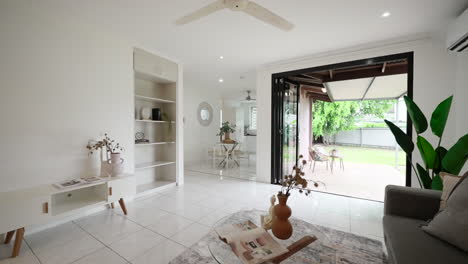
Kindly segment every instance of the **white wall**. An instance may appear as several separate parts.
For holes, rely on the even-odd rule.
[[[219,114],[221,106],[221,98],[216,88],[212,88],[200,87],[192,85],[194,82],[189,80],[191,78],[185,78],[184,93],[184,154],[185,166],[190,166],[207,160],[207,148],[220,140],[216,135],[219,131],[219,125],[220,123]],[[209,126],[203,126],[198,122],[197,113],[198,106],[202,102],[207,102],[213,107],[213,120]]]
[[[89,160],[85,147],[88,140],[107,132],[126,147],[125,155],[128,170],[132,170],[133,159],[133,95],[132,44],[128,41],[111,36],[95,28],[84,25],[35,5],[37,3],[22,1],[2,1],[0,5],[0,121],[1,125],[0,144],[1,148],[0,157],[0,191],[11,190],[60,181],[88,174],[87,165]]]
[[[423,112],[430,114],[438,103],[455,92],[455,58],[447,53],[443,42],[424,36],[419,36],[416,40],[403,39],[371,44],[337,51],[324,53],[282,62],[278,62],[263,66],[257,69],[257,98],[258,106],[257,171],[257,180],[269,183],[271,172],[271,74],[276,73],[324,65],[398,53],[414,51],[414,99],[420,106]],[[443,145],[450,145],[454,143],[455,137],[455,113],[450,116],[444,138]],[[435,138],[430,132],[425,134],[431,142],[435,142]],[[456,109],[461,113],[466,112],[466,104],[460,109]],[[412,183],[417,187],[417,180],[413,177]]]
[[[224,103],[222,109],[223,111],[222,122],[228,122],[231,124],[236,124],[236,107],[228,105]]]
[[[457,139],[463,136],[468,133],[468,111],[467,107],[468,97],[468,52],[464,51],[466,52],[457,54],[456,63],[457,67],[456,76],[455,105],[456,117],[456,137]],[[468,165],[466,163],[461,173],[468,171]]]

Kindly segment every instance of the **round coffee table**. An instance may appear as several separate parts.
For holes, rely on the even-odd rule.
[[[310,243],[314,241],[313,234],[300,232],[305,231],[301,226],[303,225],[303,221],[291,217],[291,223],[293,226],[293,235],[288,240],[280,240],[275,238],[271,231],[268,231],[277,242],[294,253],[286,259],[282,261],[278,261],[278,260],[266,263],[297,263],[302,262],[307,255],[310,254]],[[208,245],[208,249],[212,257],[217,263],[228,264],[242,264],[241,260],[236,256],[229,245],[220,239],[219,240],[211,241]],[[224,217],[215,223],[212,228],[217,235],[217,228],[230,224],[241,223],[245,222],[249,220],[259,227],[261,227],[260,216],[268,214],[264,211],[245,211],[244,215],[237,213]],[[311,258],[310,261],[313,261],[317,258]],[[296,244],[295,248],[290,248],[295,245]]]

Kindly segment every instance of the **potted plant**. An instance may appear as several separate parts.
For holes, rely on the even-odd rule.
[[[235,142],[231,139],[230,138],[230,133],[236,132],[235,131],[235,125],[231,125],[229,121],[225,121],[227,122],[223,122],[219,132],[217,135],[220,136],[220,140],[224,143],[232,143]],[[221,140],[223,135],[224,135],[224,140]]]
[[[292,234],[292,226],[288,219],[291,216],[292,212],[290,208],[287,204],[287,201],[293,191],[296,190],[300,193],[304,194],[309,197],[311,190],[307,188],[309,185],[309,181],[313,183],[314,187],[318,187],[320,182],[308,180],[304,178],[305,174],[304,169],[306,166],[307,162],[301,154],[297,163],[299,165],[293,167],[291,172],[289,175],[285,175],[282,181],[282,185],[281,190],[277,193],[278,203],[274,208],[274,214],[275,216],[272,223],[272,231],[275,236],[276,237],[284,240],[289,238]]]
[[[109,137],[107,133],[105,133],[103,139],[96,141],[90,141],[86,147],[89,151],[89,154],[93,154],[97,150],[101,150],[101,176],[113,176],[121,174],[123,171],[123,166],[124,160],[121,156],[121,151],[124,151],[124,148],[117,142]]]
[[[443,134],[449,114],[452,102],[453,96],[451,96],[442,102],[436,107],[431,116],[430,125],[433,134],[438,137],[438,142],[435,147],[425,138],[421,134],[425,132],[428,128],[428,122],[425,116],[417,105],[409,97],[405,96],[404,98],[408,113],[415,129],[417,136],[416,145],[423,161],[422,165],[418,163],[411,164],[412,168],[418,179],[420,186],[426,189],[442,190],[443,184],[440,175],[441,172],[447,172],[453,174],[458,175],[466,162],[468,157],[468,133],[462,137],[451,147],[447,149],[441,145]],[[414,149],[414,144],[411,137],[403,132],[398,126],[387,120],[384,120],[390,129],[399,145],[408,155],[412,153]]]

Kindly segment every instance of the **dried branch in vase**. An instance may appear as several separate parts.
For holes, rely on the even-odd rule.
[[[303,159],[303,155],[300,155],[297,163],[298,165],[293,167],[291,172],[289,175],[285,175],[282,181],[282,187],[278,194],[279,195],[289,196],[292,191],[295,190],[308,196],[310,195],[311,191],[308,187],[309,186],[309,182],[313,184],[313,186],[317,188],[320,182],[312,180],[305,179],[305,174],[304,169],[307,164],[307,160]]]
[[[98,141],[91,142],[85,147],[89,150],[89,154],[93,154],[94,151],[104,148],[106,151],[112,154],[119,153],[125,149],[117,142],[109,137],[107,133],[104,133],[104,138]]]

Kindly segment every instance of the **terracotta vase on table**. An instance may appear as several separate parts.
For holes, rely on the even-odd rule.
[[[275,236],[279,239],[285,240],[291,237],[293,229],[291,223],[289,222],[289,218],[292,213],[291,208],[287,205],[287,201],[290,196],[284,195],[277,195],[279,203],[274,207],[275,217],[272,224],[272,231]]]
[[[224,141],[223,139],[222,143],[230,144],[233,144],[235,141],[230,138],[230,134],[229,132],[225,132],[224,135]]]

